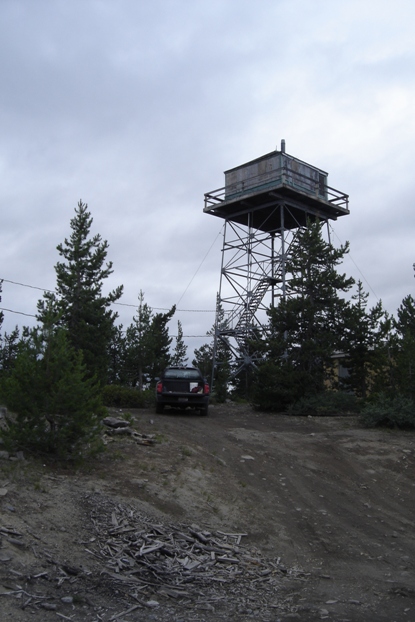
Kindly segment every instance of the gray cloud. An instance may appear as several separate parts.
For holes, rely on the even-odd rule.
[[[150,306],[167,309],[181,298],[182,309],[213,309],[219,281],[221,221],[203,214],[203,193],[223,185],[223,171],[272,150],[284,136],[289,153],[329,172],[329,184],[350,194],[351,214],[332,225],[341,240],[349,240],[354,263],[348,260],[344,268],[367,285],[393,314],[403,297],[413,291],[413,166],[415,146],[414,93],[414,6],[410,0],[398,0],[392,5],[384,0],[315,0],[262,0],[254,5],[246,0],[148,2],[96,0],[64,2],[5,0],[0,4],[0,124],[1,278],[53,289],[55,281],[56,245],[70,234],[69,223],[79,198],[87,202],[94,218],[93,230],[109,241],[114,271],[107,288],[125,284],[124,303],[135,304],[141,288]],[[29,314],[35,313],[40,292],[4,283],[2,306]],[[204,334],[213,324],[213,314],[182,312],[172,320],[181,319],[185,334]],[[31,318],[5,313],[6,330]],[[119,306],[120,321],[128,325],[135,309]]]

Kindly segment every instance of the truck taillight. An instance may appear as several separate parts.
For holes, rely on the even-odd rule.
[[[209,384],[205,383],[204,386],[203,392],[205,395],[210,393],[210,389]]]
[[[163,385],[161,381],[160,381],[158,382],[157,383],[156,388],[156,392],[158,393],[162,393],[162,391]]]

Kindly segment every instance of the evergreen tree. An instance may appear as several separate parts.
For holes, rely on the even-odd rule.
[[[308,223],[306,228],[300,230],[290,249],[290,254],[286,261],[287,284],[287,297],[276,307],[269,311],[270,322],[269,329],[270,336],[267,342],[268,356],[294,392],[289,399],[297,399],[305,395],[311,395],[324,391],[328,380],[332,375],[332,357],[335,351],[344,349],[345,325],[345,317],[348,304],[340,294],[348,292],[355,280],[337,272],[337,267],[349,250],[348,243],[337,249],[322,238],[322,225],[318,220]],[[287,381],[289,374],[294,374],[294,381]]]
[[[172,365],[179,366],[185,366],[187,361],[187,347],[185,343],[184,344],[182,325],[179,319],[178,321],[177,326],[177,335],[176,342],[171,361]]]
[[[211,382],[212,371],[213,357],[213,340],[209,343],[204,344],[199,348],[194,350],[194,358],[192,361],[192,365],[198,368],[201,372],[204,377],[208,379],[209,382]]]
[[[0,378],[4,377],[10,372],[14,365],[17,355],[19,346],[20,336],[18,327],[16,326],[14,330],[9,335],[6,331],[3,335],[0,333]],[[0,310],[0,330],[1,331],[4,318],[4,314]],[[0,304],[2,300],[1,296],[3,280],[0,280]]]
[[[9,334],[4,332],[4,336],[0,336],[0,375],[3,376],[7,375],[13,368],[18,354],[20,339],[20,335],[19,328],[16,326],[14,330]]]
[[[153,381],[170,362],[171,358],[169,352],[172,339],[169,337],[167,325],[175,311],[175,306],[166,313],[153,314],[151,307],[144,300],[144,293],[140,290],[137,314],[133,319],[133,323],[127,328],[126,339],[125,376],[129,379],[130,386],[137,386],[142,391],[145,379]]]
[[[194,350],[195,357],[191,363],[200,369],[203,375],[212,386],[216,399],[220,402],[224,402],[228,395],[228,384],[231,371],[230,363],[231,359],[230,349],[225,340],[220,338],[220,333],[226,331],[227,325],[227,320],[223,309],[218,298],[215,322],[211,329],[207,332],[207,336],[211,336],[211,341]],[[216,352],[214,361],[215,341],[216,339]]]
[[[2,310],[0,310],[0,330],[1,332],[3,322],[4,320],[4,314]],[[0,304],[2,300],[1,293],[2,293],[3,279],[0,279]]]
[[[385,390],[388,384],[389,372],[388,354],[386,343],[391,327],[391,322],[379,301],[373,308],[367,310],[368,294],[364,292],[362,284],[359,280],[357,287],[357,293],[352,296],[352,303],[348,309],[346,322],[347,330],[344,351],[346,357],[343,365],[348,371],[348,375],[343,381],[344,388],[352,389],[357,397],[366,398],[369,392],[375,390],[377,386],[381,386]]]
[[[128,327],[126,335],[126,353],[125,374],[128,379],[131,386],[138,386],[139,390],[143,390],[144,376],[147,372],[152,360],[153,342],[151,331],[152,310],[147,303],[144,302],[144,293],[140,290],[138,298],[139,303],[136,316],[134,316],[132,324]]]
[[[112,262],[106,263],[108,244],[99,234],[89,237],[93,220],[86,204],[79,201],[74,217],[70,222],[72,232],[69,239],[65,238],[64,243],[58,245],[57,250],[64,261],[56,263],[55,268],[57,281],[55,293],[45,293],[44,299],[38,302],[38,318],[41,322],[45,319],[49,305],[52,305],[58,325],[67,329],[69,343],[78,351],[82,351],[85,364],[90,376],[95,375],[102,384],[107,382],[108,358],[109,354],[108,349],[113,333],[114,324],[117,314],[108,308],[121,297],[123,289],[121,285],[106,296],[102,293],[103,282],[112,274]]]
[[[113,327],[111,340],[108,346],[108,357],[109,361],[108,374],[108,384],[115,384],[124,385],[128,384],[128,376],[126,372],[126,364],[127,342],[126,337],[123,331],[123,325]]]
[[[151,323],[151,331],[153,339],[153,361],[150,370],[150,377],[151,381],[154,381],[156,377],[160,375],[161,371],[167,366],[171,364],[170,346],[171,346],[172,339],[169,335],[167,324],[171,319],[175,312],[176,309],[175,304],[168,312],[155,314]]]
[[[98,423],[101,407],[98,385],[91,379],[86,379],[86,370],[82,362],[82,353],[76,350],[68,343],[66,330],[50,325],[45,325],[32,331],[28,338],[20,342],[20,349],[12,373],[3,381],[3,394],[7,407],[16,414],[16,419],[9,422],[9,430],[1,434],[6,444],[17,449],[23,448],[53,454],[58,459],[77,458],[85,446],[96,439],[99,432]]]
[[[397,318],[394,322],[394,326],[396,333],[392,354],[394,377],[394,387],[397,392],[404,396],[415,399],[415,300],[411,295],[407,295],[403,300],[397,312]]]

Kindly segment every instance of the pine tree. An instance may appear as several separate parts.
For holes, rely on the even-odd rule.
[[[397,312],[397,318],[393,323],[396,333],[392,356],[393,360],[394,382],[395,390],[402,395],[410,398],[415,399],[415,300],[411,295],[407,295],[403,300]]]
[[[14,366],[19,348],[20,336],[19,328],[16,326],[11,333],[5,332],[3,336],[0,331],[0,377],[0,378],[4,377],[11,371]],[[0,330],[1,331],[4,318],[4,314],[0,310]],[[0,304],[2,300],[1,296],[3,280],[0,280]]]
[[[52,305],[58,325],[67,329],[69,343],[78,351],[82,351],[85,364],[91,377],[95,375],[102,384],[107,382],[108,358],[108,347],[112,337],[116,314],[108,308],[122,296],[123,286],[118,287],[106,296],[102,292],[103,282],[113,273],[112,262],[106,263],[108,244],[99,234],[89,237],[93,220],[86,204],[79,201],[74,217],[70,222],[72,232],[69,238],[56,247],[64,261],[56,263],[55,268],[57,281],[55,293],[45,293],[44,299],[38,302],[38,320],[44,320],[47,312],[48,306]]]
[[[151,323],[151,329],[153,340],[153,362],[150,369],[150,378],[153,382],[160,374],[165,367],[171,364],[170,346],[171,346],[172,339],[169,335],[167,323],[168,324],[174,314],[176,309],[175,304],[168,312],[155,314]]]
[[[128,384],[128,376],[126,373],[126,359],[127,345],[126,336],[123,331],[123,325],[113,327],[111,340],[108,345],[108,357],[109,361],[108,374],[108,384],[115,384],[124,385]]]
[[[0,330],[1,332],[3,322],[4,320],[4,314],[2,310],[0,310]],[[3,279],[0,279],[0,304],[2,300],[1,294],[2,292]]]
[[[41,328],[33,329],[27,339],[21,341],[19,352],[13,370],[3,383],[3,393],[7,407],[16,414],[16,419],[9,421],[9,430],[2,433],[5,444],[15,448],[25,448],[39,452],[51,453],[58,459],[78,458],[85,446],[95,441],[99,434],[98,418],[101,413],[100,391],[98,385],[91,379],[86,377],[86,369],[82,362],[82,353],[76,350],[68,343],[66,330],[46,324]]]
[[[299,231],[290,248],[290,255],[286,262],[287,284],[287,297],[275,308],[269,311],[270,321],[269,332],[270,336],[266,345],[269,359],[279,368],[286,382],[289,374],[295,374],[296,382],[287,381],[290,387],[297,387],[297,393],[291,399],[324,391],[332,368],[332,357],[336,350],[340,350],[344,347],[345,325],[345,315],[348,304],[342,295],[350,289],[355,280],[337,272],[337,267],[349,250],[348,242],[337,249],[322,238],[322,225],[318,220],[308,223],[307,227]]]
[[[191,363],[200,370],[203,376],[211,382],[212,371],[213,357],[213,340],[211,343],[207,343],[203,344],[200,348],[194,350],[194,358]]]
[[[185,343],[184,344],[182,325],[179,319],[177,325],[177,335],[176,342],[171,361],[171,364],[177,366],[182,366],[186,365],[187,359],[187,347]]]
[[[352,296],[352,304],[348,307],[346,323],[347,331],[344,350],[346,357],[343,365],[348,371],[348,376],[343,381],[343,388],[350,388],[358,397],[366,398],[370,391],[376,390],[377,385],[386,389],[388,384],[389,370],[388,353],[386,344],[391,327],[390,319],[379,302],[371,309],[367,310],[368,298],[368,293],[364,292],[362,282],[358,281],[356,294]]]
[[[211,329],[207,332],[207,336],[211,337],[211,341],[194,350],[194,357],[192,364],[200,369],[207,381],[212,384],[211,389],[215,392],[215,397],[219,402],[223,402],[228,396],[228,386],[231,369],[230,363],[231,359],[231,355],[229,347],[226,342],[219,337],[220,333],[225,332],[227,327],[227,321],[223,308],[218,298],[215,322]],[[216,339],[216,351],[215,353],[215,341]]]
[[[169,335],[167,325],[175,311],[175,305],[166,313],[160,313],[154,314],[150,306],[144,302],[144,293],[140,290],[137,314],[133,319],[133,323],[128,327],[126,335],[126,354],[125,373],[129,380],[129,384],[136,386],[142,391],[145,379],[153,381],[171,361],[169,350],[172,339]]]
[[[144,377],[150,367],[153,356],[153,340],[151,330],[152,310],[144,300],[144,293],[140,290],[138,298],[139,303],[137,310],[137,315],[133,317],[133,322],[128,328],[126,334],[126,347],[125,370],[125,375],[128,380],[128,385],[137,386],[142,391],[144,383]]]
[[[10,334],[5,332],[3,336],[0,336],[0,375],[3,376],[7,375],[13,368],[18,354],[20,339],[20,332],[18,327],[16,326],[14,330]]]

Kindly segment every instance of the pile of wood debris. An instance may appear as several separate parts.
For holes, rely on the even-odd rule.
[[[228,617],[231,612],[240,615],[255,615],[260,620],[275,620],[277,613],[296,611],[291,600],[287,598],[283,583],[307,579],[306,574],[298,569],[286,569],[279,558],[265,559],[257,549],[249,546],[249,538],[247,533],[228,533],[203,529],[195,525],[187,526],[183,524],[163,524],[144,516],[132,507],[115,503],[108,499],[95,494],[87,496],[94,533],[88,552],[103,564],[102,577],[109,587],[120,590],[131,598],[132,607],[118,615],[124,615],[138,608],[154,608],[155,620],[172,619],[172,610],[192,610],[196,616],[185,620],[220,619],[221,614]],[[167,617],[161,615],[163,610]]]

